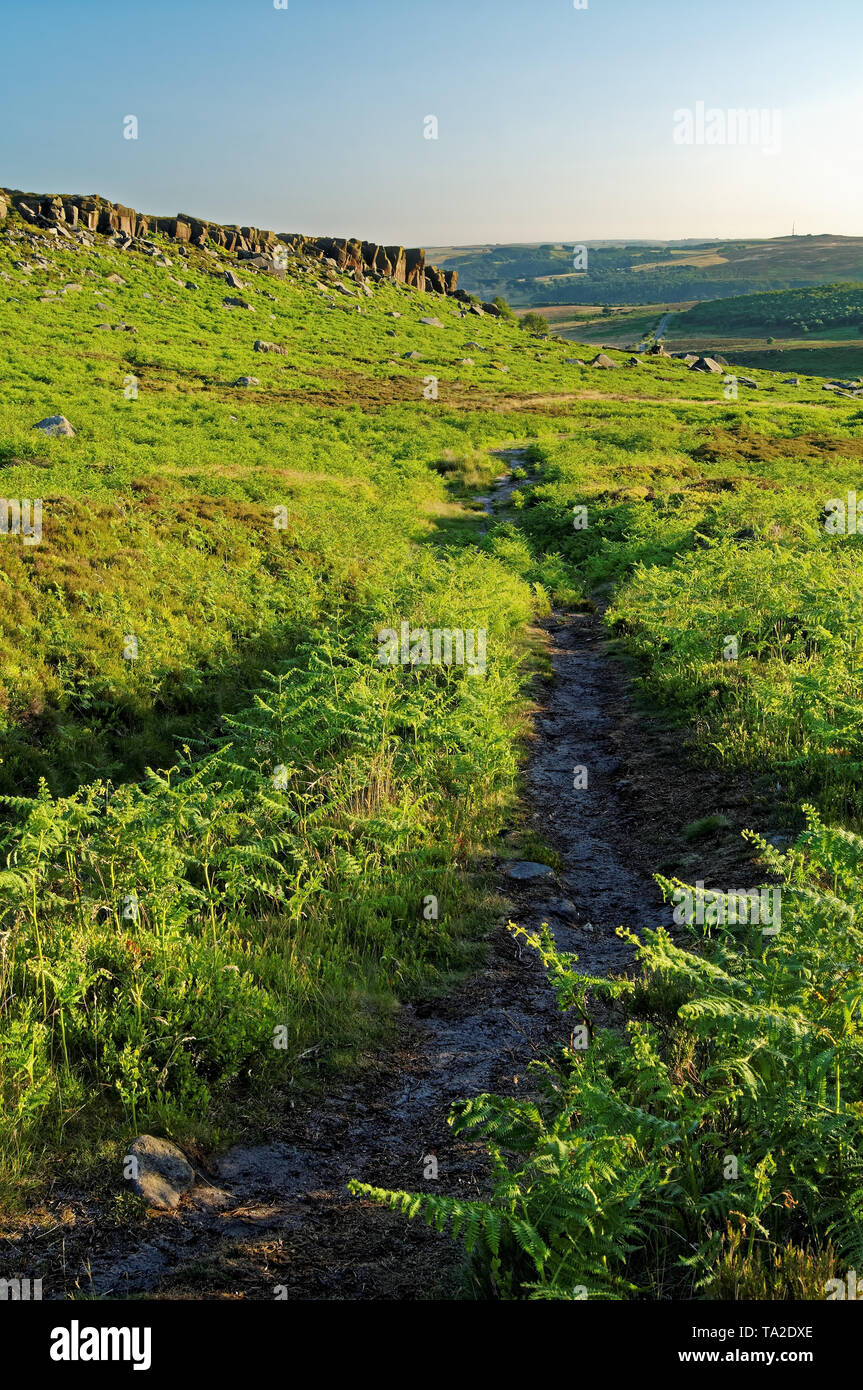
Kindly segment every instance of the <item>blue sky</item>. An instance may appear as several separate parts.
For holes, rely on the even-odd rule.
[[[39,0],[2,0],[3,81],[0,85],[0,185],[40,192],[96,192],[153,213],[179,212],[309,234],[356,235],[389,243],[437,245],[519,240],[778,235],[797,232],[863,234],[862,0],[588,0],[584,10],[564,0],[289,0],[285,11],[269,0]],[[781,112],[781,147],[770,154],[756,144],[674,144],[674,112],[700,103],[720,111],[742,107]],[[138,140],[123,139],[123,118],[138,116]],[[424,139],[424,119],[438,119],[438,140]]]

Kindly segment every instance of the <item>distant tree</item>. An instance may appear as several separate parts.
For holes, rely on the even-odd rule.
[[[526,331],[534,333],[548,333],[548,322],[544,316],[535,312],[529,312],[522,317],[521,322],[521,327]]]

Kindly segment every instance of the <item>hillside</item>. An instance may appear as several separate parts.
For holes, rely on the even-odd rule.
[[[863,238],[828,235],[807,235],[743,241],[616,244],[587,242],[587,269],[573,270],[573,244],[548,243],[537,246],[502,246],[470,248],[436,248],[433,253],[443,267],[457,270],[462,286],[490,301],[499,294],[517,306],[546,306],[566,304],[644,304],[690,300],[712,300],[863,278]]]
[[[856,493],[863,447],[861,400],[809,379],[757,370],[731,393],[722,366],[575,346],[487,309],[404,248],[226,228],[191,218],[147,219],[102,200],[46,200],[10,192],[1,226],[0,780],[2,823],[0,1002],[0,1145],[4,1231],[16,1258],[58,1297],[295,1298],[707,1299],[814,1297],[858,1261],[863,1059],[860,899],[863,740]],[[180,1149],[178,1190],[157,1219],[130,1161],[153,1135]],[[781,891],[781,932],[718,915],[736,883]],[[475,1237],[472,1263],[444,1259],[439,1232],[404,1233],[403,1213]],[[544,961],[567,1018],[559,1019],[533,949]]]
[[[811,333],[816,336],[826,329],[849,328],[859,337],[863,332],[863,284],[847,283],[832,283],[825,286],[789,291],[774,291],[767,294],[739,296],[731,300],[696,305],[674,319],[675,331],[713,332],[721,336],[745,336],[762,337],[767,333],[798,337]]]

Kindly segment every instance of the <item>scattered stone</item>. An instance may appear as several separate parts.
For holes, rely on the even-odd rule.
[[[413,351],[403,354],[406,360],[420,361],[423,360],[423,355],[417,351]]]
[[[253,350],[257,352],[268,352],[286,356],[288,355],[288,350],[284,347],[274,343],[257,339],[253,346]]]
[[[784,379],[782,383],[783,384],[795,387],[800,387],[800,379],[797,377],[789,377],[791,378]]]
[[[462,365],[471,367],[475,365],[473,358],[463,358],[460,363]]]
[[[234,382],[234,386],[243,387],[256,386],[260,384],[259,379],[252,376],[242,376]]]
[[[225,280],[230,287],[239,290],[245,289],[245,285],[238,277],[233,270],[228,269],[224,273]]]
[[[226,297],[223,301],[223,307],[238,308],[251,311],[254,311],[253,306],[243,299],[235,297]]]
[[[563,918],[574,916],[576,913],[576,906],[570,899],[558,899],[542,905],[539,911]]]
[[[700,355],[690,367],[690,371],[695,371],[703,373],[722,374],[723,368],[716,359]]]
[[[419,321],[421,324],[438,328],[443,328],[444,326],[442,322],[436,317],[421,317]]]
[[[129,1180],[132,1188],[150,1207],[166,1210],[176,1208],[184,1195],[194,1184],[194,1170],[181,1150],[169,1141],[148,1135],[137,1136],[129,1147],[128,1156],[135,1160],[136,1175]]]
[[[736,380],[740,384],[751,389],[758,389],[758,383],[753,379],[746,376],[737,376]]]
[[[124,286],[127,282],[117,273],[113,273],[106,277],[108,282],[109,283],[120,286]]]
[[[44,418],[32,427],[42,431],[47,435],[56,437],[60,436],[73,437],[75,432],[69,421],[62,414]]]
[[[617,364],[602,351],[592,361],[590,365],[595,368],[606,369],[615,368]]]
[[[526,881],[544,878],[554,878],[555,872],[550,866],[531,861],[520,861],[510,865],[507,871],[507,877],[517,881]]]

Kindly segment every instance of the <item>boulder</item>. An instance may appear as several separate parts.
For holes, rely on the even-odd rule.
[[[615,368],[617,364],[602,351],[594,358],[590,364],[593,367],[603,369]]]
[[[223,306],[230,308],[240,308],[245,310],[254,311],[252,305],[243,299],[235,297],[226,297],[223,301]]]
[[[234,385],[238,387],[243,387],[256,386],[260,384],[258,379],[252,376],[242,376],[234,382]]]
[[[436,317],[422,317],[419,321],[421,324],[438,328],[443,328],[444,326],[442,322]]]
[[[144,1200],[149,1207],[165,1210],[176,1208],[184,1195],[193,1185],[195,1178],[194,1170],[186,1157],[178,1147],[167,1140],[148,1135],[141,1135],[136,1138],[129,1147],[127,1158],[132,1160],[132,1176],[128,1179],[132,1190]]]
[[[46,418],[34,425],[33,429],[38,429],[47,435],[55,437],[59,436],[74,437],[75,432],[69,421],[62,415],[55,415]]]
[[[268,352],[286,356],[288,355],[288,350],[284,347],[274,343],[258,339],[253,346],[253,350],[257,352]]]
[[[723,368],[716,359],[704,356],[699,356],[694,363],[690,366],[690,370],[703,373],[718,374],[722,374]]]
[[[242,290],[246,287],[233,270],[228,269],[224,273],[225,280],[230,287],[238,290]]]

